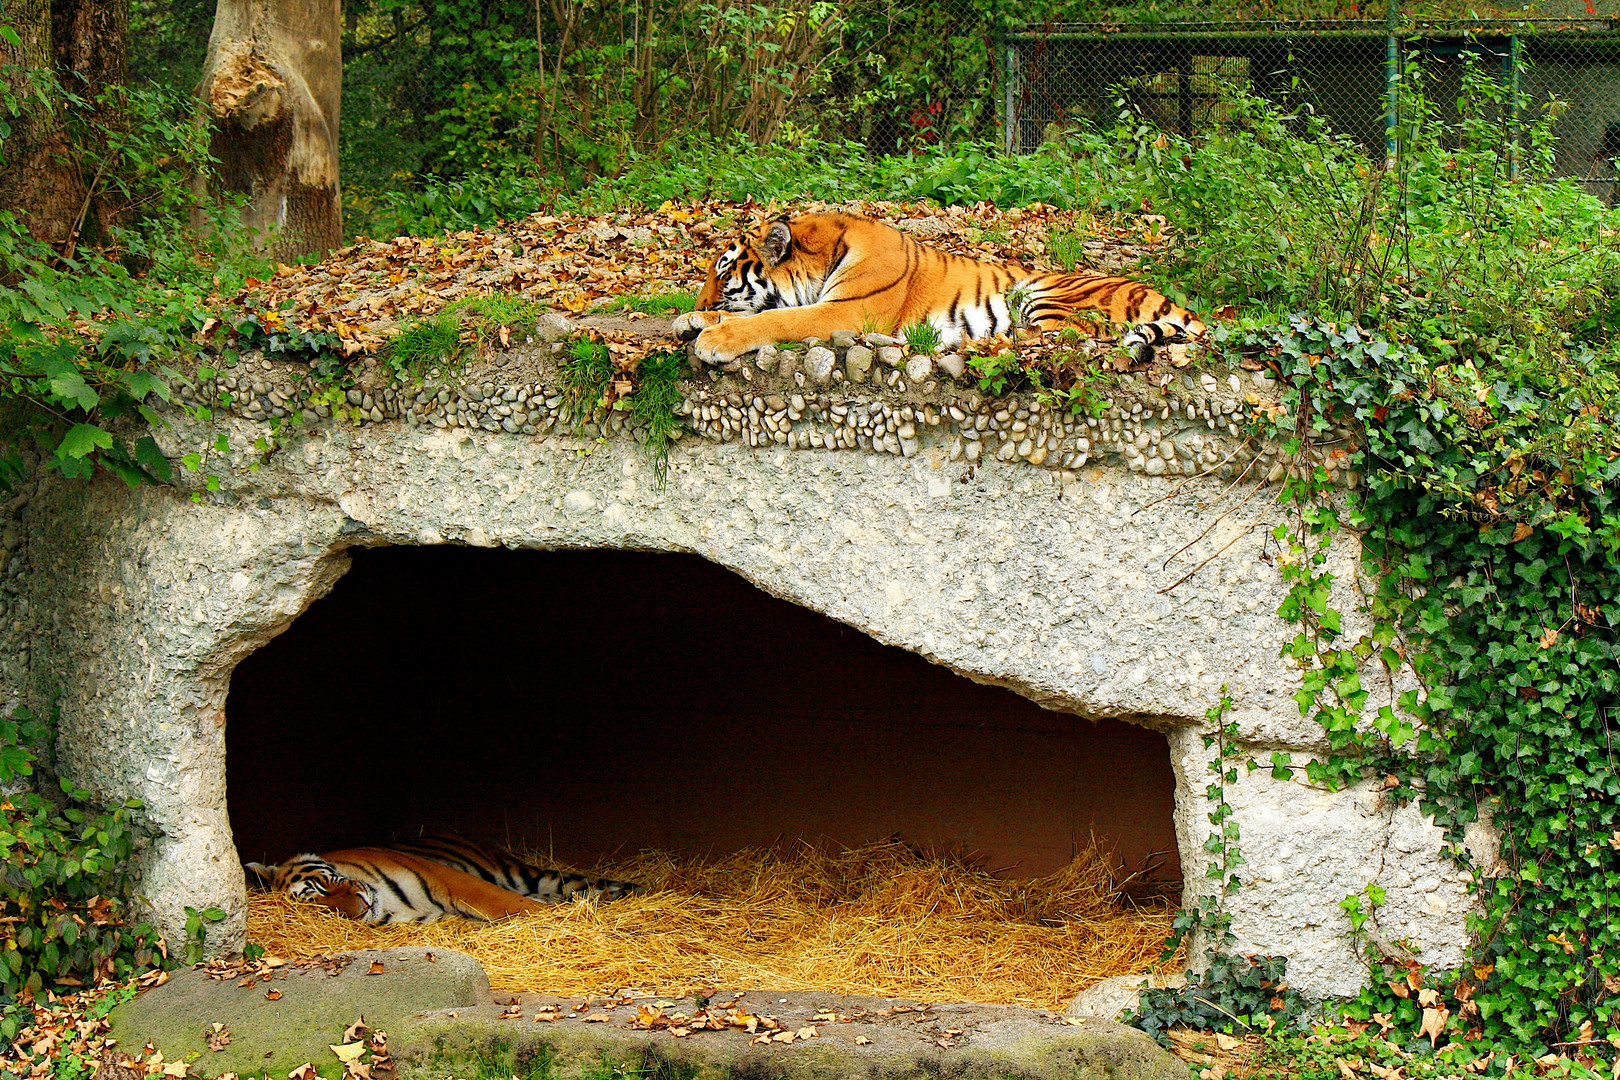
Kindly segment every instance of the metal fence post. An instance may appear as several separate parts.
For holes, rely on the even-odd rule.
[[[1400,76],[1400,53],[1397,31],[1399,12],[1398,0],[1389,0],[1387,9],[1385,78],[1386,104],[1385,122],[1386,136],[1386,155],[1393,158],[1398,152],[1398,91]]]
[[[1515,33],[1509,36],[1509,118],[1511,138],[1509,149],[1509,179],[1515,181],[1519,178],[1521,144],[1520,137],[1521,104],[1520,100],[1521,84],[1521,36]]]
[[[1016,84],[1018,69],[1017,55],[1013,35],[1007,34],[1004,38],[1005,85],[1004,126],[1004,152],[1009,155],[1015,153],[1018,147],[1018,120],[1016,112]]]

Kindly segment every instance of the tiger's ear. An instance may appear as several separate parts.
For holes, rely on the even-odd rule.
[[[768,263],[773,267],[785,260],[792,248],[792,233],[786,220],[778,220],[772,224],[763,242],[762,254]]]
[[[258,879],[258,883],[265,888],[271,887],[278,867],[255,862],[247,862],[242,865],[246,871]]]

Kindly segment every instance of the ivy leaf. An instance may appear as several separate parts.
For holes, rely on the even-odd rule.
[[[1514,567],[1514,572],[1520,577],[1532,585],[1536,585],[1540,583],[1542,576],[1546,573],[1548,566],[1544,559],[1538,559],[1527,563],[1521,563]]]

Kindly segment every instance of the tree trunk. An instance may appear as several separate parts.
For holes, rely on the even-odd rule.
[[[210,149],[218,161],[217,182],[226,192],[249,197],[241,222],[254,245],[283,260],[330,251],[342,242],[338,134],[341,81],[341,13],[339,0],[219,0],[198,95],[214,117]]]
[[[0,209],[14,212],[31,235],[63,251],[71,245],[85,200],[85,178],[81,175],[68,144],[56,84],[51,11],[49,0],[13,0],[5,7],[4,20],[20,37],[20,48],[0,39],[0,61],[8,95],[22,106],[19,115],[10,118],[11,132],[0,144]]]
[[[127,42],[130,13],[130,0],[51,0],[52,41],[57,77],[65,91],[86,101],[79,119],[90,132],[110,134],[124,131],[127,119],[121,100],[108,92],[126,83]],[[125,209],[116,199],[108,198],[105,186],[97,183],[95,172],[96,158],[91,158],[92,164],[80,167],[80,179],[90,186],[67,251],[87,243],[105,243],[111,239],[111,232]]]

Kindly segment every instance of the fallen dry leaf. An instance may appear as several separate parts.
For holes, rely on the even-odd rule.
[[[383,962],[379,960],[375,960],[371,962],[367,975],[378,975],[383,974],[385,970],[385,966]]]
[[[367,1044],[358,1041],[341,1045],[329,1044],[329,1048],[342,1062],[346,1063],[357,1060],[364,1052]]]
[[[872,1042],[869,1038],[863,1035],[864,1036],[857,1036],[854,1041],[858,1045],[868,1045]]]
[[[272,1001],[279,1000],[282,996],[282,991],[273,988],[266,991],[265,998]]]
[[[1422,1023],[1418,1032],[1418,1037],[1428,1036],[1431,1040],[1431,1047],[1435,1046],[1439,1037],[1444,1033],[1445,1020],[1450,1016],[1449,1010],[1442,1007],[1432,1007],[1423,1009]]]

